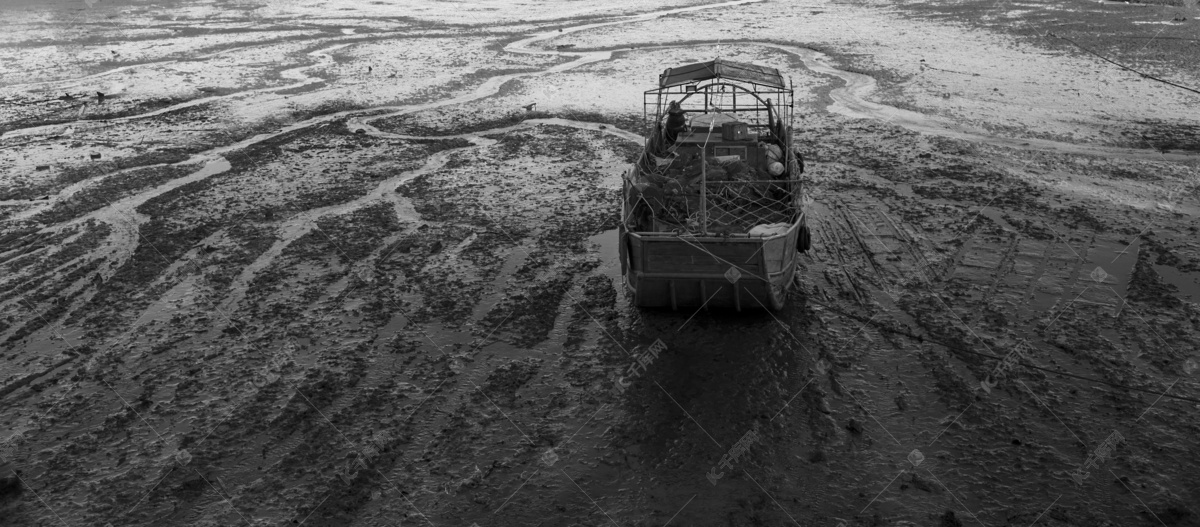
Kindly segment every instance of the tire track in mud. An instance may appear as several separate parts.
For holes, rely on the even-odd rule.
[[[838,308],[847,312],[866,312],[847,325],[860,328],[861,336],[856,345],[845,344],[831,360],[848,374],[868,364],[872,380],[844,376],[840,381],[832,379],[836,413],[855,415],[865,423],[861,438],[847,442],[848,453],[830,462],[836,466],[849,460],[858,464],[854,471],[877,475],[879,487],[908,473],[901,488],[914,487],[927,491],[936,486],[915,470],[916,466],[901,468],[912,451],[928,455],[933,447],[940,458],[964,456],[969,467],[971,446],[961,444],[954,434],[944,435],[964,413],[967,419],[978,420],[978,413],[967,414],[975,403],[954,388],[978,378],[979,360],[971,356],[963,357],[950,348],[948,353],[934,353],[921,337],[932,332],[928,315],[916,318],[900,305],[902,297],[910,301],[942,294],[946,284],[935,284],[927,273],[929,266],[918,243],[908,235],[903,222],[897,223],[885,208],[847,210],[853,207],[840,201],[838,213],[825,217],[837,224],[832,242],[846,249],[829,253],[838,257],[825,265],[843,267],[861,258],[872,264],[868,272],[880,283],[872,284],[868,299],[860,298],[858,308]],[[912,518],[939,507],[937,502],[919,494],[899,500],[887,495],[876,507],[893,515],[900,508]],[[934,478],[953,487],[979,488],[986,484],[977,477],[956,473]],[[950,313],[946,322],[955,325],[963,323],[949,306],[938,300],[933,311]],[[981,511],[984,502],[967,494],[960,504],[968,511]],[[997,266],[988,284],[999,283],[1003,276],[1003,266]],[[897,329],[917,339],[875,330],[875,326]],[[883,452],[883,456],[863,457],[855,452],[864,446],[869,451]],[[946,279],[954,277],[957,264],[950,266]],[[1015,250],[1015,241],[1008,245],[1009,259]],[[983,436],[995,436],[993,432],[981,432]],[[972,246],[971,237],[963,245]]]
[[[850,510],[836,511],[834,516],[855,516],[863,505],[888,511],[889,517],[901,510],[910,517],[918,517],[944,506],[935,496],[910,495],[901,500],[883,493],[905,474],[901,489],[911,485],[926,491],[935,486],[909,466],[914,451],[920,455],[936,453],[939,457],[956,456],[963,451],[947,439],[934,446],[952,422],[950,418],[963,413],[971,407],[941,388],[940,375],[946,375],[947,365],[926,350],[929,345],[875,327],[908,327],[910,331],[924,329],[898,305],[906,290],[888,287],[896,281],[918,280],[900,262],[900,253],[918,254],[920,250],[903,239],[897,226],[880,229],[887,221],[864,221],[861,216],[842,213],[840,234],[857,240],[842,244],[872,264],[871,272],[879,282],[858,293],[858,306],[840,309],[850,313],[859,312],[863,315],[846,321],[845,328],[858,328],[854,335],[839,338],[835,353],[830,349],[829,386],[833,413],[842,421],[849,418],[851,434],[828,443],[818,443],[818,448],[846,450],[826,461],[833,470],[852,470],[876,480],[867,489],[883,488],[873,500],[846,500],[846,496],[827,488],[812,489],[817,496],[832,503],[841,503]],[[954,488],[963,484],[948,474],[940,477]],[[967,511],[980,509],[976,501],[965,496]],[[840,325],[823,321],[821,326],[833,329]],[[900,248],[884,242],[884,238],[899,242]],[[838,260],[845,262],[848,254],[841,253]],[[870,377],[854,372],[866,369]]]
[[[1108,424],[1113,411],[1129,413],[1129,405],[1136,407],[1129,420],[1155,402],[1153,393],[1148,400],[1055,375],[1052,371],[1022,370],[1022,380],[987,396],[976,387],[997,362],[966,352],[974,347],[995,356],[1006,355],[1012,338],[1026,337],[1034,347],[1034,364],[1072,375],[1148,387],[1155,393],[1165,393],[1172,385],[1173,376],[1143,357],[1120,352],[1121,342],[1125,324],[1108,313],[1121,304],[1133,258],[1116,263],[1128,247],[1123,241],[1086,228],[1061,234],[1062,218],[1032,216],[1049,224],[1054,236],[1043,239],[1029,236],[1012,227],[1000,212],[981,211],[996,227],[971,231],[956,252],[948,258],[945,277],[912,281],[913,288],[875,291],[879,309],[869,303],[842,311],[866,313],[853,319],[885,328],[895,322],[904,338],[882,336],[893,344],[889,350],[870,345],[850,361],[851,371],[867,366],[872,381],[877,373],[881,383],[851,379],[842,381],[851,392],[860,389],[853,402],[873,412],[875,407],[860,400],[884,402],[896,394],[898,412],[878,416],[880,428],[904,441],[914,438],[916,450],[962,460],[945,468],[932,467],[939,480],[959,492],[965,509],[985,518],[1007,515],[1011,520],[1015,511],[1034,519],[1027,507],[989,498],[984,490],[1003,484],[1021,504],[1042,502],[1043,492],[1028,480],[1066,486],[1069,480],[1064,473],[1100,439],[1091,434]],[[860,268],[855,252],[879,265],[871,269],[883,280],[912,274],[897,256],[923,263],[921,251],[905,228],[888,214],[895,202],[879,199],[880,209],[821,215],[834,248],[816,254],[836,258],[828,266]],[[1081,348],[1106,340],[1118,348],[1114,356],[1098,351],[1072,351],[1053,342],[1069,332],[1050,331],[1056,322],[1060,328],[1078,313],[1085,320],[1095,316],[1101,339],[1084,336]],[[1046,466],[1036,474],[1022,464],[1031,454],[1014,449],[1002,453],[986,450],[986,445],[1010,445],[1038,448]],[[876,508],[891,513],[898,506],[914,517],[922,512],[911,492],[897,502],[894,489]],[[1088,517],[1072,507],[1087,507],[1094,495],[1069,491],[1059,505],[1079,517]],[[1140,427],[1138,441],[1145,445],[1181,429],[1168,426],[1152,432]],[[1181,471],[1167,468],[1156,485],[1177,488]],[[939,487],[914,475],[903,484],[923,490]],[[855,461],[882,474],[887,465],[874,458]],[[902,463],[908,446],[895,449],[895,461]],[[920,361],[915,369],[908,363],[915,348]],[[905,305],[889,302],[897,292],[904,297]],[[989,321],[995,309],[1009,318]],[[916,428],[906,421],[917,407]],[[952,432],[955,427],[974,431],[967,435]],[[1107,269],[1100,274],[1101,288],[1093,268]],[[887,387],[899,382],[899,395]],[[944,431],[928,445],[930,434]],[[881,444],[875,447],[885,453],[891,448]],[[830,280],[835,290],[847,287]],[[909,248],[893,247],[892,239]],[[1070,332],[1087,331],[1087,324]],[[937,411],[947,413],[939,422]],[[878,483],[887,485],[890,474]],[[1000,454],[1005,462],[992,462]],[[938,503],[926,503],[935,511]]]

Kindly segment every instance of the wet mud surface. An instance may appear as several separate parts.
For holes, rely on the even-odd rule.
[[[15,28],[0,59],[27,74],[0,79],[0,478],[0,523],[7,525],[544,525],[1055,526],[1200,525],[1200,355],[1197,122],[1177,110],[1200,99],[1105,67],[1087,55],[1016,38],[988,20],[968,30],[955,21],[970,8],[838,3],[710,2],[515,5],[511,2],[303,5],[246,2],[173,4],[172,10],[103,1],[8,7]],[[675,312],[632,309],[622,286],[616,239],[621,174],[641,149],[641,96],[666,66],[711,59],[720,40],[720,56],[779,67],[797,86],[797,148],[806,155],[807,208],[814,239],[786,308],[779,312]],[[34,37],[49,27],[74,47],[71,55]],[[967,63],[998,70],[981,79],[954,73]],[[1142,5],[1151,19],[1180,8]],[[1181,67],[1172,78],[1187,83],[1199,72]],[[1135,85],[1145,97],[1112,104]]]

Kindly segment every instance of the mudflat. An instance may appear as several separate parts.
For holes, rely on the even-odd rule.
[[[610,1],[51,1],[9,0],[0,8],[0,365],[0,523],[7,525],[526,525],[1075,526],[1200,525],[1199,224],[1200,39],[1195,5],[1064,2]],[[717,57],[778,68],[796,89],[796,148],[806,156],[806,200],[813,239],[785,311],[641,311],[629,305],[617,258],[621,176],[643,147],[643,96],[664,69]]]

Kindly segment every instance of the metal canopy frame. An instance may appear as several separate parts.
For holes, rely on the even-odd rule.
[[[660,76],[660,88],[693,83],[698,81],[714,79],[727,79],[756,84],[779,89],[787,88],[784,79],[777,69],[758,65],[725,60],[718,58],[711,61],[696,63],[667,69]]]
[[[752,128],[765,128],[770,124],[786,122],[786,127],[790,129],[793,125],[794,101],[793,89],[786,86],[778,86],[737,79],[726,75],[704,78],[698,77],[683,83],[675,84],[645,91],[643,119],[646,131],[651,131],[662,125],[670,101],[678,101],[684,113],[721,113],[738,114],[741,120],[750,124]]]

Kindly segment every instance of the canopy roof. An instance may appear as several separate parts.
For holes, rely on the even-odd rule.
[[[727,79],[763,85],[781,89],[786,87],[782,76],[777,69],[745,63],[717,59],[712,61],[698,63],[667,69],[660,76],[660,88],[664,88],[704,80],[715,79]]]

